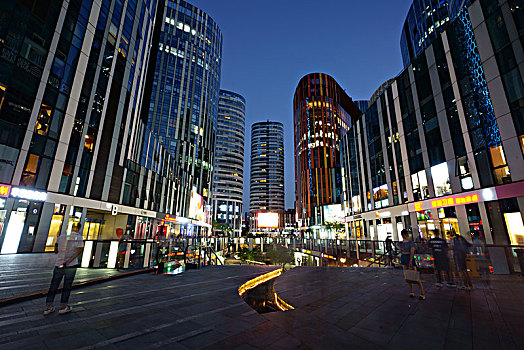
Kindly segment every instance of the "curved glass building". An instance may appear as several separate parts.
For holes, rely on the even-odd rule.
[[[250,213],[271,211],[272,212],[283,212],[285,208],[284,187],[284,132],[282,122],[268,121],[257,122],[252,125],[251,144],[251,162],[250,185]]]
[[[329,75],[322,73],[312,73],[303,77],[296,88],[293,102],[294,120],[294,136],[295,156],[296,210],[303,226],[319,225],[331,220],[323,219],[324,206],[341,205],[342,181],[340,151],[340,141],[342,136],[350,127],[353,121],[357,120],[361,114],[360,110],[334,79]]]
[[[244,97],[239,94],[230,91],[220,90],[216,137],[213,179],[213,220],[219,224],[227,225],[231,231],[225,230],[223,225],[214,232],[230,235],[240,236],[242,221],[243,177],[245,125],[245,114],[246,102]]]
[[[190,217],[190,196],[194,193],[203,196],[204,206],[211,203],[212,166],[220,80],[222,45],[222,34],[217,24],[202,10],[182,0],[159,3],[157,21],[161,19],[161,28],[152,55],[154,70],[151,86],[150,101],[145,102],[148,127],[174,158],[176,163],[174,177],[177,183],[174,216]],[[158,154],[156,145],[145,139],[142,157],[147,167],[151,167],[157,162]]]
[[[413,0],[405,20],[401,35],[401,50],[404,67],[407,67],[411,61],[426,49],[430,44],[431,40],[444,30],[445,26],[450,22],[450,14],[449,1],[456,7],[458,3],[464,0]]]

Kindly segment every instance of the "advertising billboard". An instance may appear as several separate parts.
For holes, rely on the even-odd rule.
[[[189,217],[198,221],[204,221],[205,219],[205,211],[203,197],[195,192],[193,190],[191,193],[189,211]]]
[[[345,215],[342,209],[342,205],[340,204],[335,204],[331,205],[327,205],[323,207],[324,211],[324,222],[344,222]]]
[[[274,212],[268,212],[264,213],[257,213],[257,223],[259,228],[278,228],[279,226],[279,214]]]

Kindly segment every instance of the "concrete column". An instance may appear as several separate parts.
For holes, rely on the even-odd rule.
[[[485,236],[485,240],[487,244],[493,244],[493,238],[491,233],[491,229],[488,217],[487,211],[486,211],[484,203],[478,203],[479,211],[482,223],[483,231]],[[524,206],[521,206],[522,209]]]
[[[469,241],[471,241],[471,235],[468,234],[469,230],[470,231],[466,208],[464,205],[458,205],[460,206],[455,206],[458,222],[460,233],[461,236],[465,238]]]

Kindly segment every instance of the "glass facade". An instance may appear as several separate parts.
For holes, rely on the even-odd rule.
[[[153,25],[159,3],[154,0],[127,0],[15,1],[7,0],[0,3],[0,154],[0,188],[9,189],[0,204],[0,245],[2,253],[51,251],[58,235],[69,231],[74,223],[80,224],[84,237],[114,239],[126,231],[132,235],[138,224],[148,226],[142,237],[152,237],[159,222],[156,217],[172,210],[175,184],[174,159],[148,129],[140,115],[153,37]],[[156,163],[146,168],[141,161],[143,139],[156,145]],[[82,200],[82,206],[71,205],[78,200]]]
[[[161,4],[157,18],[159,30],[159,38],[153,44],[156,57],[152,63],[155,67],[150,76],[151,93],[146,115],[148,129],[174,159],[174,175],[177,182],[177,196],[174,213],[178,216],[188,217],[190,198],[193,191],[203,196],[207,206],[211,204],[211,190],[216,124],[218,108],[222,50],[222,34],[217,24],[203,11],[184,1],[165,1]],[[145,139],[141,162],[145,167],[151,167],[157,156],[156,145]]]
[[[411,227],[416,240],[430,238],[436,229],[446,234],[458,233],[469,239],[474,235],[494,244],[521,244],[523,237],[518,233],[524,230],[522,217],[524,198],[524,162],[522,150],[522,118],[520,107],[523,94],[522,69],[517,63],[522,55],[522,32],[519,27],[522,11],[517,1],[500,1],[481,0],[474,2],[450,2],[453,16],[440,35],[428,38],[419,54],[410,57],[406,67],[398,76],[382,85],[369,101],[369,107],[353,129],[344,136],[341,143],[344,179],[344,207],[350,236],[382,239],[380,232],[392,233],[397,240],[402,227]]]
[[[321,73],[311,73],[301,79],[295,91],[293,103],[294,117],[294,128],[296,200],[296,209],[303,226],[318,225],[323,224],[323,206],[342,204],[342,178],[340,150],[340,140],[362,113],[340,86],[331,76]]]
[[[285,209],[284,174],[284,131],[282,122],[269,121],[255,122],[251,129],[251,159],[250,186],[250,213],[254,214],[258,212],[277,212],[282,213]]]
[[[244,170],[244,153],[245,119],[246,102],[243,96],[230,91],[220,90],[215,149],[215,156],[213,178],[213,220],[219,225],[214,231],[225,235],[240,236],[242,222]]]

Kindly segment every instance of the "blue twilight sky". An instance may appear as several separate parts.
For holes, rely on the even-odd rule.
[[[332,75],[354,100],[362,99],[367,100],[383,82],[399,73],[403,69],[399,43],[402,25],[412,0],[188,0],[206,12],[216,21],[223,33],[223,51],[221,87],[241,94],[247,99],[244,181],[244,211],[249,207],[250,141],[251,125],[257,121],[270,119],[283,122],[285,130],[285,176],[286,208],[294,207],[294,161],[292,99],[297,84],[301,77],[312,72],[323,72]]]

